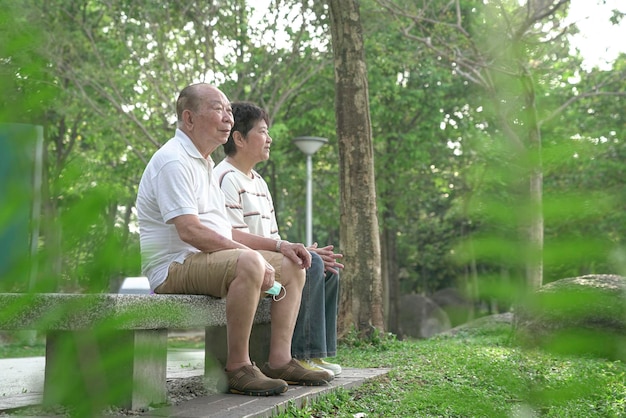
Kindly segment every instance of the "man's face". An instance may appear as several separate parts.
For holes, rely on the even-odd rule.
[[[224,144],[227,140],[234,122],[231,105],[227,97],[219,90],[213,87],[207,86],[206,90],[203,94],[202,104],[197,112],[191,112],[192,122],[192,138],[199,141],[203,144],[217,146]]]

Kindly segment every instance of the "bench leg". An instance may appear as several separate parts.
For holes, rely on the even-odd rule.
[[[223,369],[225,366],[227,358],[227,335],[225,326],[212,326],[205,328],[205,376],[209,376],[211,371],[212,371],[216,368]]]
[[[167,403],[167,390],[166,386],[167,374],[167,339],[168,333],[166,329],[160,329],[158,330],[142,330],[134,331],[134,339],[135,349],[133,371],[132,409],[144,408],[150,405],[155,405]]]
[[[217,326],[215,327],[207,327],[205,330],[205,375],[208,376],[211,370],[217,367],[224,368],[227,360],[227,334],[225,326]],[[256,362],[257,366],[261,367],[267,360],[269,355],[269,347],[271,331],[271,324],[267,323],[257,324],[253,326],[250,338],[250,356],[252,361]]]
[[[75,409],[80,416],[98,416],[103,408],[110,405],[130,409],[138,409],[153,404],[166,403],[167,330],[109,330],[97,332],[93,330],[54,331],[47,334],[44,388],[44,405],[66,405]]]

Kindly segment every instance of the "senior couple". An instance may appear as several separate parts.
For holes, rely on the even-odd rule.
[[[139,223],[143,273],[148,277],[152,290],[158,294],[205,294],[226,299],[227,337],[227,358],[221,390],[238,394],[265,396],[283,394],[290,385],[325,385],[341,372],[341,366],[323,360],[336,354],[336,325],[338,290],[338,270],[344,266],[337,261],[343,256],[334,252],[333,246],[316,247],[280,240],[272,200],[266,181],[253,169],[256,164],[269,158],[271,139],[268,130],[268,116],[262,109],[250,103],[231,103],[225,94],[213,85],[200,83],[187,86],[181,91],[176,103],[177,128],[174,136],[153,155],[142,176],[136,202]],[[249,342],[254,316],[259,302],[262,297],[272,297],[269,360],[260,368],[250,360]],[[224,146],[226,158],[215,167],[210,154],[220,146]],[[278,296],[266,293],[278,289]]]

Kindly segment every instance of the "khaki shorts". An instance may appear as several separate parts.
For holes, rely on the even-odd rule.
[[[209,253],[199,252],[187,257],[182,264],[175,262],[169,266],[167,278],[162,284],[155,289],[155,293],[162,294],[202,294],[221,298],[226,296],[230,285],[235,277],[238,258],[243,250],[237,249],[231,249]],[[280,282],[280,276],[283,257],[282,253],[267,251],[258,251],[275,269],[275,280]]]

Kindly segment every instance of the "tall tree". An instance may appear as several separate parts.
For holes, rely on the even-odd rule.
[[[551,96],[557,107],[564,105],[571,100],[571,90],[575,89],[584,94],[596,89],[614,92],[606,96],[593,95],[586,100],[577,100],[570,103],[552,119],[546,119],[542,127],[546,160],[551,162],[546,165],[544,191],[546,222],[546,276],[545,281],[551,281],[560,278],[599,272],[624,273],[626,266],[624,239],[626,235],[626,213],[623,209],[626,203],[626,116],[623,111],[622,97],[626,95],[626,53],[615,60],[610,70],[593,69],[584,73],[571,70],[569,63],[560,63],[559,70],[566,75],[562,86],[551,88]]]
[[[376,169],[377,200],[380,219],[383,286],[385,290],[385,316],[388,331],[398,332],[396,316],[400,294],[417,292],[428,295],[444,287],[454,286],[458,268],[451,260],[450,254],[455,241],[459,237],[458,216],[452,211],[454,202],[462,188],[458,174],[471,153],[461,153],[451,145],[463,137],[467,140],[469,124],[463,121],[471,118],[472,86],[468,86],[463,78],[440,65],[429,50],[402,36],[394,21],[380,19],[381,8],[374,2],[361,2],[361,11],[366,35],[366,49]],[[453,115],[462,115],[452,127],[449,118]],[[441,129],[442,124],[454,129]]]
[[[365,60],[363,34],[358,0],[329,0],[331,29],[335,72],[335,108],[339,149],[339,160],[341,203],[341,220],[340,241],[346,264],[351,267],[343,274],[340,299],[339,334],[344,334],[352,324],[362,335],[368,335],[375,329],[384,330],[381,272],[381,259],[374,170],[372,135],[369,106],[367,71]]]
[[[513,195],[519,196],[513,206],[517,210],[519,226],[526,236],[518,242],[525,243],[518,251],[525,263],[527,285],[531,289],[541,286],[543,281],[543,234],[542,185],[543,181],[541,125],[543,117],[552,117],[543,105],[549,101],[543,91],[554,81],[555,75],[551,70],[553,63],[569,56],[568,44],[563,36],[569,28],[562,23],[569,0],[530,0],[523,2],[504,0],[477,5],[473,2],[459,0],[443,3],[431,2],[409,6],[406,2],[391,0],[377,0],[383,7],[403,24],[402,33],[408,38],[425,46],[442,59],[442,64],[479,86],[485,98],[485,110],[492,114],[495,131],[505,139],[499,158],[509,171],[508,180]],[[598,90],[593,94],[607,94],[606,90]],[[582,96],[576,95],[572,100],[580,100]],[[563,108],[555,108],[558,113]]]

